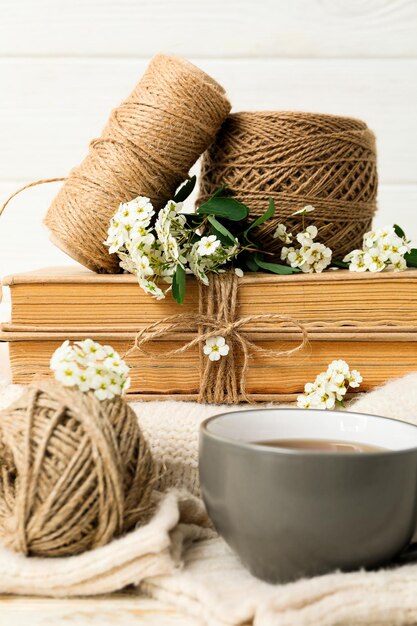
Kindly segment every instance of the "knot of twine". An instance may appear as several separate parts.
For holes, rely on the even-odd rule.
[[[233,190],[235,198],[249,206],[254,217],[262,214],[267,206],[269,198],[273,197],[277,209],[275,218],[268,220],[256,230],[257,240],[263,250],[274,254],[279,260],[282,243],[272,236],[279,222],[284,222],[290,230],[300,228],[300,218],[291,214],[306,205],[313,205],[317,210],[306,218],[306,225],[312,223],[318,226],[329,225],[319,239],[331,248],[337,257],[342,257],[353,249],[361,247],[363,234],[370,229],[375,210],[378,181],[377,174],[375,136],[365,123],[357,119],[330,115],[294,112],[241,112],[229,115],[203,159],[198,204],[204,202],[223,183]]]
[[[13,405],[1,413],[0,430],[0,448],[2,455],[0,462],[0,534],[8,547],[20,553],[42,556],[69,556],[105,544],[142,521],[150,506],[151,492],[157,477],[157,471],[148,446],[139,428],[135,412],[119,397],[101,403],[92,393],[84,393],[45,381],[30,386]]]
[[[163,352],[166,357],[182,354],[196,346],[200,346],[200,386],[198,401],[202,403],[219,404],[236,404],[243,401],[252,402],[246,391],[246,375],[251,355],[256,353],[280,357],[287,357],[301,351],[308,342],[307,331],[304,325],[291,317],[277,314],[256,314],[237,318],[238,286],[239,280],[231,271],[224,274],[210,276],[208,287],[200,283],[199,292],[199,314],[187,313],[168,316],[149,325],[137,334],[133,345],[124,356],[126,357],[135,350],[150,358],[161,358],[161,353],[149,352],[145,346],[150,342],[178,330],[197,331],[196,337],[178,348]],[[296,347],[286,350],[274,350],[263,347],[251,339],[248,333],[243,330],[247,324],[263,320],[267,324],[275,325],[278,320],[293,324],[303,333],[300,342]],[[223,336],[229,346],[229,354],[214,362],[204,355],[202,348],[206,340],[216,336]],[[238,371],[238,363],[239,351],[243,357],[239,375]]]

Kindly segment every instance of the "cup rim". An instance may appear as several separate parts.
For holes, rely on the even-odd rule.
[[[337,452],[317,450],[270,447],[254,442],[244,441],[209,431],[208,428],[209,423],[219,418],[242,413],[261,412],[276,412],[287,411],[295,412],[307,411],[307,409],[302,409],[295,407],[283,408],[285,407],[270,408],[263,408],[243,409],[226,412],[222,412],[204,419],[200,425],[200,434],[220,442],[240,448],[262,452],[264,454],[277,454],[282,456],[309,457],[338,458],[342,459],[351,458],[379,458],[385,455],[398,455],[417,451],[417,444],[406,448],[398,449],[386,449],[369,452],[363,452],[357,455],[347,452]],[[346,414],[355,416],[364,416],[394,422],[417,430],[417,425],[397,419],[383,416],[351,411],[346,411]],[[325,414],[329,414],[333,413],[340,414],[340,411],[321,409],[314,409],[314,411]]]

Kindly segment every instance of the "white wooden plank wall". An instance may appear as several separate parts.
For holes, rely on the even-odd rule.
[[[130,92],[152,55],[159,51],[187,56],[223,83],[236,109],[256,109],[309,110],[362,117],[378,135],[380,190],[378,223],[400,222],[417,245],[417,0],[46,0],[0,0],[0,203],[18,186],[35,179],[62,176],[84,156],[89,140],[100,132],[111,108]],[[0,222],[0,275],[47,265],[73,262],[50,244],[41,220],[58,185],[52,185],[26,191],[9,206]]]

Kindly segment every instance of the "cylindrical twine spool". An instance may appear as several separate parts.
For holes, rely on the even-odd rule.
[[[112,112],[100,138],[92,141],[88,155],[80,165],[72,170],[48,211],[45,221],[51,232],[53,242],[75,259],[92,270],[102,272],[119,272],[118,256],[109,254],[103,243],[106,238],[109,221],[120,203],[141,195],[149,197],[158,210],[174,195],[176,187],[187,177],[190,168],[211,143],[230,109],[230,104],[221,86],[205,73],[184,59],[157,54],[151,62],[142,78],[128,98]]]
[[[70,556],[107,543],[115,537],[131,529],[149,513],[151,494],[157,478],[157,471],[148,446],[140,431],[135,413],[120,397],[100,402],[91,392],[85,393],[52,382],[44,381],[30,386],[12,406],[0,413],[0,535],[5,545],[14,550],[28,555],[49,556]]]
[[[228,117],[214,142],[204,156],[201,174],[199,204],[207,199],[220,185],[225,184],[234,192],[235,197],[250,208],[252,216],[256,217],[265,211],[270,197],[275,200],[276,210],[275,218],[267,221],[257,229],[256,236],[264,251],[271,252],[278,259],[282,243],[272,236],[279,222],[285,223],[290,230],[300,231],[301,217],[291,217],[292,213],[306,205],[314,205],[316,212],[306,215],[305,224],[314,223],[317,227],[329,225],[318,239],[332,248],[335,258],[340,258],[353,249],[361,247],[363,234],[370,228],[376,208],[377,177],[375,137],[363,121],[355,119],[330,115],[296,112],[239,112]]]

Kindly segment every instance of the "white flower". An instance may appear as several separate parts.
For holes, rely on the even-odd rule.
[[[142,289],[147,293],[154,297],[158,300],[164,299],[165,295],[163,291],[157,286],[155,282],[145,279],[139,278],[138,282]]]
[[[137,274],[142,278],[145,278],[154,274],[153,270],[150,264],[149,258],[145,255],[141,255],[136,261],[137,270]]]
[[[208,256],[214,254],[217,249],[221,244],[220,239],[219,241],[215,235],[211,235],[202,237],[200,241],[197,249],[197,253],[201,256]]]
[[[291,267],[296,267],[301,268],[305,261],[304,257],[302,253],[301,249],[297,249],[293,247],[286,249],[285,247],[281,252],[281,258],[285,259]]]
[[[50,360],[50,368],[53,370],[60,365],[61,362],[68,361],[72,360],[73,354],[73,349],[70,345],[69,340],[66,340],[60,347],[56,349]]]
[[[74,386],[78,384],[80,374],[80,370],[77,364],[69,362],[64,361],[63,363],[56,366],[55,371],[55,378],[65,386]]]
[[[141,196],[139,196],[132,200],[129,204],[137,220],[143,222],[149,223],[151,218],[155,213],[155,212],[149,198]]]
[[[394,226],[387,226],[379,230],[367,232],[363,238],[363,249],[351,251],[343,260],[349,264],[349,270],[357,272],[371,271],[372,272],[380,272],[385,270],[404,271],[407,267],[404,255],[409,252],[411,248],[410,243],[405,236],[399,236],[395,231]]]
[[[315,210],[315,209],[316,208],[311,205],[307,205],[301,209],[297,210],[296,212],[292,213],[292,216],[303,215],[304,215],[311,212]]]
[[[401,256],[398,260],[393,263],[393,270],[396,271],[403,271],[407,269],[407,264],[404,258],[402,257]]]
[[[223,356],[228,355],[229,351],[229,347],[225,340],[223,336],[216,336],[207,339],[204,346],[203,350],[204,354],[208,356],[211,361],[218,361]]]
[[[234,272],[237,277],[242,278],[244,275],[244,273],[242,269],[237,267],[235,269],[234,267]]]
[[[379,272],[385,269],[386,265],[386,258],[382,251],[378,247],[374,247],[367,250],[364,254],[363,259],[366,266],[369,271],[374,273]]]
[[[102,361],[107,356],[105,351],[103,347],[99,343],[94,341],[90,339],[88,339],[79,342],[75,342],[75,346],[80,349],[80,354],[86,357],[88,361],[95,362]]]
[[[110,346],[104,346],[90,339],[76,342],[72,345],[67,341],[59,348],[55,352],[51,359],[51,368],[54,372],[56,379],[64,385],[70,387],[77,387],[81,392],[93,391],[100,400],[112,398],[116,395],[121,395],[130,385],[129,368],[116,351]]]
[[[292,234],[287,232],[287,228],[284,224],[280,223],[279,223],[273,235],[273,238],[277,238],[279,239],[284,243],[291,243],[293,239],[293,235]]]
[[[313,396],[309,394],[302,394],[297,396],[297,407],[307,409],[311,408],[312,400],[313,400]]]
[[[311,273],[313,272],[320,273],[330,265],[332,257],[332,250],[321,243],[313,241],[319,232],[315,225],[310,225],[301,232],[297,234],[296,239],[301,247],[283,247],[281,251],[281,259],[286,261],[292,267],[301,269],[305,273]]]
[[[355,388],[359,387],[361,382],[363,381],[363,379],[359,371],[357,370],[352,370],[349,375],[347,379],[350,387]]]
[[[296,238],[298,242],[302,245],[309,245],[314,240],[318,233],[318,230],[316,226],[312,225],[310,225],[302,232],[298,234],[297,234]]]
[[[340,360],[335,360],[331,362],[328,366],[328,372],[331,373],[335,372],[343,375],[346,376],[349,374],[349,366],[347,362],[343,360],[339,359]]]
[[[343,261],[349,263],[349,270],[353,272],[365,272],[368,268],[365,262],[364,257],[364,252],[361,250],[355,250],[344,257]]]
[[[326,388],[319,387],[313,396],[313,403],[315,408],[320,409],[334,409],[336,402],[336,395]]]
[[[314,242],[307,245],[303,245],[301,249],[301,253],[304,260],[304,263],[300,265],[303,272],[313,272],[320,273],[331,263],[332,253],[331,249],[320,243]]]
[[[314,383],[306,383],[304,389],[304,393],[298,396],[297,401],[297,405],[302,408],[321,409],[333,409],[337,403],[342,403],[349,387],[354,388],[359,387],[362,381],[362,377],[357,370],[350,370],[349,365],[343,360],[335,360],[328,365],[327,370],[317,375]]]

